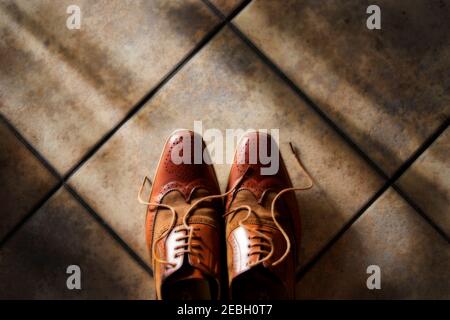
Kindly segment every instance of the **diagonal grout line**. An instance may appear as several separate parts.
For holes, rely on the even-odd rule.
[[[129,120],[186,64],[204,47],[211,41],[213,37],[221,31],[227,24],[232,19],[242,10],[246,7],[251,0],[245,0],[238,6],[233,11],[228,18],[219,22],[212,30],[208,32],[200,42],[179,62],[175,66],[170,72],[163,77],[161,81],[144,96],[126,115],[117,125],[113,128],[95,145],[84,155],[82,159],[63,176],[53,167],[47,159],[28,142],[7,118],[0,112],[0,119],[14,134],[23,144],[59,181],[30,211],[19,223],[15,225],[9,233],[2,239],[0,239],[0,250],[7,242],[63,185],[79,202],[83,206],[132,257],[139,264],[153,277],[153,272],[143,260],[128,245],[100,216],[71,186],[66,183],[75,172],[91,157]]]
[[[439,137],[446,130],[447,130],[450,124],[450,118],[447,118],[441,126],[427,139],[405,163],[401,166],[396,174],[398,174],[393,182],[392,186],[406,201],[410,206],[414,208],[417,213],[424,219],[450,244],[450,236],[432,219],[427,215],[425,211],[421,209],[419,205],[405,192],[404,192],[402,188],[396,184],[397,181],[406,171]]]
[[[229,26],[250,48],[254,50],[259,57],[271,68],[274,73],[287,83],[289,87],[303,99],[309,107],[313,109],[321,118],[339,134],[341,138],[355,150],[375,171],[378,174],[387,181],[392,181],[392,186],[402,192],[399,193],[404,194],[394,183],[412,164],[437,138],[448,127],[450,119],[448,118],[437,128],[435,132],[430,135],[402,165],[398,167],[394,173],[390,176],[368,155],[362,150],[356,142],[348,135],[321,110],[319,106],[314,103],[310,97],[306,94],[272,61],[241,31],[230,21]],[[432,225],[441,235],[443,234],[442,230],[433,223]],[[410,205],[415,206],[417,205],[411,203],[405,198]],[[431,221],[427,216],[426,221]]]
[[[405,200],[410,206],[414,208],[419,215],[427,222],[448,242],[450,242],[449,237],[414,201],[401,190],[395,183],[400,177],[414,162],[448,127],[450,122],[448,117],[440,127],[429,137],[419,147],[390,177],[367,154],[330,118],[316,105],[308,95],[302,90],[265,54],[236,26],[232,23],[232,19],[228,19],[228,24],[235,34],[255,52],[260,59],[298,95],[305,101],[308,106],[312,109],[348,143],[380,176],[386,180],[385,184],[369,200],[327,244],[310,262],[297,273],[297,282],[320,258],[371,205],[390,187],[397,191]],[[208,0],[202,0],[212,11],[222,19],[225,17],[219,9],[218,9]]]
[[[288,83],[290,87],[334,129],[382,176],[386,179],[387,175],[377,166],[375,162],[362,151],[332,120],[328,118],[314,102],[301,90],[268,58],[235,26],[230,21],[249,4],[251,0],[243,2],[226,18],[211,31],[205,37],[183,60],[179,62],[171,72],[165,76],[161,82],[139,101],[137,105],[126,115],[124,119],[107,134],[63,177],[54,169],[38,151],[34,149],[6,119],[0,114],[1,119],[15,134],[18,138],[44,165],[50,172],[61,180],[30,212],[14,229],[7,238],[11,236],[63,185],[113,237],[144,269],[152,275],[152,271],[147,265],[84,200],[75,190],[65,183],[98,149],[112,137],[117,130],[137,113],[145,104],[149,100],[197,53],[228,23],[232,30],[248,45],[252,48],[265,63],[269,65],[276,74]],[[385,191],[391,186],[401,194],[419,213],[425,219],[448,241],[446,234],[436,226],[416,204],[412,205],[410,200],[394,183],[412,164],[437,138],[449,126],[449,118],[444,123],[396,172],[383,186],[358,212],[338,233],[297,275],[298,281],[320,258],[364,212]],[[223,19],[224,15],[207,0],[201,0]],[[4,238],[0,243],[0,247],[6,242]]]
[[[242,2],[240,6],[238,6],[228,18],[219,22],[213,29],[206,34],[203,38],[181,61],[177,63],[173,69],[163,77],[161,81],[142,98],[126,115],[122,120],[107,133],[84,155],[82,159],[69,170],[64,177],[65,182],[88,160],[131,118],[167,83],[170,79],[180,71],[182,67],[188,63],[197,53],[211,41],[213,37],[217,34],[226,26],[228,22],[236,16],[251,0]]]
[[[313,111],[319,115],[324,122],[328,125],[348,144],[356,151],[358,155],[362,157],[379,175],[385,179],[390,177],[360,148],[358,144],[353,141],[339,126],[318,107],[306,93],[302,90],[270,59],[241,31],[233,24],[229,23],[230,28],[243,42],[249,46],[264,63],[300,97]]]
[[[201,0],[208,8],[222,20],[227,19],[227,16],[218,8],[208,0]],[[247,6],[252,0],[245,1],[241,1],[235,8],[231,10],[231,12],[228,16],[228,20],[230,21],[242,10],[238,9],[246,2],[248,2],[244,5]]]
[[[1,239],[0,240],[0,250],[23,225],[50,199],[61,187],[63,184],[59,182],[54,186],[39,200],[21,220],[11,228],[9,232]]]
[[[450,119],[448,118],[438,127],[434,133],[430,135],[402,165],[390,176],[384,172],[382,168],[363,151],[353,139],[349,136],[335,123],[289,78],[281,71],[277,65],[273,62],[249,39],[234,25],[230,21],[229,26],[250,48],[254,50],[259,57],[269,66],[274,73],[287,83],[289,87],[303,99],[310,108],[314,111],[333,129],[338,133],[341,138],[355,150],[357,154],[363,158],[374,170],[378,174],[390,184],[409,204],[416,209],[417,213],[423,218],[442,236],[448,241],[449,237],[445,233],[431,218],[412,201],[410,197],[407,197],[404,191],[394,183],[412,164],[437,138],[449,125]]]
[[[44,156],[40,154],[37,150],[32,147],[30,148],[31,144],[25,139],[19,131],[12,123],[7,117],[0,112],[0,120],[14,135],[21,143],[27,147],[27,148],[41,163],[53,176],[59,180],[61,180],[62,179],[60,173],[46,160]]]
[[[399,193],[417,213],[429,223],[446,241],[450,243],[450,239],[443,230],[434,223],[414,202],[410,202],[408,197],[394,184],[398,179],[428,148],[448,127],[450,123],[450,119],[447,119],[414,153],[394,174],[391,178],[388,179],[379,191],[375,193],[363,207],[350,219],[328,243],[297,273],[296,282],[298,282],[344,234],[356,221],[390,186]]]
[[[390,182],[385,182],[381,188],[381,189],[376,192],[358,211],[332,238],[317,254],[296,273],[296,282],[299,282],[301,279],[324,255],[343,235],[363,214],[389,187]]]
[[[61,176],[57,171],[38,151],[34,149],[5,116],[0,112],[0,122],[8,128],[14,135],[38,160],[58,181],[35,205],[33,205],[29,212],[15,225],[11,229],[0,241],[0,248],[2,248],[5,243],[33,216],[35,212],[39,210],[63,184],[61,180]]]
[[[391,186],[414,210],[424,219],[450,244],[450,237],[435,221],[431,219],[421,207],[407,194],[395,183]]]
[[[103,226],[103,227],[122,247],[149,275],[153,277],[153,271],[143,259],[123,240],[105,220],[101,218],[101,217],[71,186],[67,184],[64,184],[65,189],[79,202],[98,223]]]
[[[306,103],[310,107],[348,143],[380,176],[386,180],[385,184],[382,187],[354,216],[330,241],[297,275],[297,281],[301,278],[320,258],[345,232],[383,192],[392,187],[396,190],[400,190],[399,194],[402,196],[406,194],[394,183],[412,164],[440,135],[449,125],[450,120],[448,117],[443,123],[390,177],[338,126],[301,90],[295,85],[293,81],[286,76],[264,53],[235,26],[230,21],[229,26],[248,46],[256,52],[256,53],[272,70],[277,75],[289,85]],[[415,203],[411,201],[410,197],[404,197],[408,204],[415,209],[418,214],[428,222],[433,229],[449,243],[449,238],[441,228],[428,217],[425,212],[418,207]]]
[[[27,214],[27,215],[20,220],[0,241],[0,249],[4,246],[11,237],[36,213],[60,188],[64,187],[84,208],[119,244],[150,276],[154,276],[151,269],[128,245],[87,203],[71,186],[67,184],[61,176],[51,164],[46,159],[46,158],[37,151],[4,116],[0,112],[0,121],[8,127],[12,131],[15,136],[59,181],[57,184],[49,190],[44,197],[35,204]]]

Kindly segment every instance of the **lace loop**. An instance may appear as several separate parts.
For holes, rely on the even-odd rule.
[[[288,234],[281,225],[276,218],[275,209],[276,201],[284,194],[289,192],[302,191],[310,189],[314,186],[313,180],[309,173],[307,172],[302,163],[299,156],[291,142],[289,142],[290,148],[299,166],[309,181],[308,185],[304,187],[294,188],[295,187],[283,189],[276,194],[271,204],[271,217],[277,228],[282,234],[286,243],[286,249],[282,256],[270,265],[276,266],[285,260],[291,249],[291,241]],[[262,250],[261,245],[265,246],[270,244],[270,251],[262,258],[251,264],[251,266],[255,266],[268,260],[274,255],[274,247],[272,239],[264,234],[262,229],[254,229],[253,232],[257,233],[252,237],[259,237],[267,241],[268,243],[263,244],[263,242],[256,242],[249,245],[252,247],[260,246],[261,249],[257,251],[249,251],[249,255],[256,254],[265,254],[264,250]],[[235,215],[238,211],[246,209],[247,211],[247,215],[239,221],[239,225],[245,229],[250,230],[242,223],[248,219],[253,211],[250,206],[244,205],[233,209],[223,215],[225,217],[231,214]]]
[[[152,256],[156,261],[161,263],[170,265],[174,267],[176,264],[170,262],[159,257],[156,253],[156,243],[168,234],[175,227],[177,218],[177,214],[174,208],[168,205],[157,203],[144,201],[142,198],[142,192],[147,181],[151,187],[152,183],[151,180],[146,176],[145,176],[142,184],[139,190],[138,195],[138,199],[139,203],[154,207],[164,208],[169,209],[172,214],[172,220],[169,228],[160,235],[157,239],[153,241],[151,250],[152,252]],[[148,215],[148,210],[147,213]]]
[[[271,208],[271,212],[272,218],[274,222],[280,231],[283,235],[286,241],[286,249],[283,255],[276,261],[271,265],[275,266],[282,262],[288,255],[290,251],[291,247],[291,242],[287,233],[282,227],[280,223],[277,221],[275,213],[275,205],[277,200],[284,194],[288,192],[304,191],[312,188],[314,184],[313,179],[304,167],[296,150],[291,142],[289,142],[290,147],[293,154],[299,166],[310,182],[307,186],[298,188],[286,188],[280,191],[275,197],[272,201]]]
[[[192,246],[192,240],[199,240],[201,243],[201,236],[194,235],[194,228],[189,225],[188,220],[195,208],[201,203],[207,200],[223,198],[235,191],[245,177],[249,173],[249,166],[244,174],[239,178],[231,189],[223,194],[206,196],[199,199],[190,206],[182,219],[183,229],[179,229],[174,232],[186,231],[186,235],[176,239],[176,241],[185,241],[185,243],[175,247],[175,258],[185,254],[201,255],[200,249],[195,253],[192,248],[202,249],[200,244]],[[312,188],[314,183],[312,178],[304,167],[292,143],[289,142],[291,150],[295,157],[299,166],[310,182],[307,186],[298,188],[285,188],[278,192],[272,201],[271,206],[271,217],[278,230],[282,233],[286,243],[286,248],[284,253],[279,259],[272,263],[273,267],[285,260],[291,249],[291,242],[288,234],[281,225],[276,218],[275,211],[276,201],[284,194],[288,192],[302,191],[307,190]],[[169,228],[160,235],[152,244],[152,256],[158,263],[170,265],[174,267],[176,264],[158,257],[156,253],[156,244],[167,235],[175,228],[177,220],[177,212],[172,206],[159,203],[143,201],[142,194],[144,187],[147,182],[152,185],[151,181],[146,175],[138,193],[138,201],[142,204],[157,208],[167,208],[172,214],[172,220]],[[258,239],[261,241],[251,241],[251,251],[249,250],[249,256],[258,254],[265,256],[250,265],[255,266],[269,260],[274,254],[274,246],[272,238],[266,235],[264,230],[256,228],[252,231],[256,234],[251,236],[252,240]],[[247,210],[247,215],[239,221],[239,226],[249,230],[244,223],[250,216],[253,212],[250,206],[246,205],[242,205],[229,211],[222,216],[225,217],[231,214],[235,215],[238,211]],[[270,250],[265,249],[270,248]]]
[[[186,239],[186,243],[176,247],[180,250],[174,249],[177,251],[174,255],[175,258],[185,254],[185,253],[198,256],[202,253],[192,251],[192,240],[201,240],[201,236],[195,236],[193,227],[189,225],[188,220],[195,208],[201,203],[207,200],[219,199],[225,197],[231,193],[236,189],[247,174],[247,170],[236,182],[232,189],[222,194],[205,196],[196,201],[189,207],[182,220],[183,228],[177,230],[174,232],[185,231],[188,233],[182,239]],[[172,206],[153,202],[148,202],[142,199],[142,193],[146,183],[152,184],[151,180],[146,176],[145,176],[138,193],[138,199],[139,203],[155,207],[165,208],[170,210],[172,214],[172,220],[169,228],[165,231],[155,240],[153,240],[151,251],[152,251],[152,255],[157,262],[175,267],[176,264],[158,257],[156,253],[156,243],[158,242],[167,235],[175,228],[177,220],[177,215],[176,211]],[[195,246],[200,249],[202,248],[199,244]],[[176,241],[181,240],[179,237]]]

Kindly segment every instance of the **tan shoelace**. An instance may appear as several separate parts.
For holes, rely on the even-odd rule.
[[[190,206],[183,218],[184,230],[188,233],[175,241],[185,240],[185,244],[175,247],[175,258],[185,253],[195,254],[192,250],[192,241],[199,238],[194,234],[195,230],[188,223],[188,219],[196,207],[203,201],[211,199],[216,199],[225,197],[234,191],[238,187],[248,171],[245,171],[243,175],[238,179],[233,187],[228,191],[219,195],[211,195],[200,198]],[[293,143],[289,143],[296,160],[302,170],[310,182],[306,187],[296,188],[286,188],[279,191],[272,201],[271,206],[271,216],[276,226],[286,240],[286,249],[282,257],[271,264],[275,266],[282,262],[288,255],[291,249],[291,242],[287,233],[276,219],[275,212],[275,205],[277,200],[284,194],[288,192],[307,190],[313,188],[313,180],[302,164],[298,155],[292,144]],[[170,210],[172,214],[172,221],[170,227],[157,238],[152,244],[152,255],[154,259],[162,264],[167,264],[172,266],[176,266],[176,264],[158,257],[156,253],[156,243],[172,231],[175,227],[177,219],[177,214],[174,208],[168,205],[144,201],[141,196],[146,182],[151,185],[151,181],[148,177],[144,177],[144,180],[138,194],[138,201],[142,204],[150,206],[165,208]],[[266,243],[262,241],[253,243],[252,247],[259,247],[259,250],[252,250],[250,254],[257,254],[266,255],[250,266],[254,266],[270,259],[274,252],[274,246],[271,238],[263,233],[267,231],[255,229],[257,235],[253,236],[248,240],[255,239],[266,240]],[[224,217],[242,210],[248,211],[247,215],[238,222],[240,226],[247,229],[244,223],[250,216],[254,212],[249,205],[243,205],[232,210],[224,214]],[[265,248],[270,247],[270,251]]]
[[[271,206],[271,217],[279,231],[281,232],[286,242],[286,249],[283,255],[279,259],[272,263],[274,267],[286,259],[291,249],[291,242],[287,233],[281,225],[276,219],[275,210],[276,201],[284,194],[288,192],[308,190],[312,188],[314,184],[312,178],[304,167],[296,151],[291,142],[289,144],[297,162],[301,169],[308,179],[309,183],[307,186],[299,188],[285,188],[278,192],[272,201]],[[259,250],[250,250],[248,256],[257,254],[264,255],[264,257],[251,264],[252,267],[262,263],[270,259],[274,252],[274,247],[272,239],[263,233],[268,232],[268,231],[260,229],[254,229],[255,235],[249,237],[250,242],[249,247],[250,249],[259,248]],[[247,204],[233,209],[223,215],[224,217],[231,214],[234,215],[241,210],[247,210],[247,215],[238,222],[240,226],[248,230],[245,226],[244,223],[254,211]],[[250,240],[258,240],[256,239],[264,240],[267,242],[261,241],[258,242]],[[270,246],[270,251],[266,250]]]
[[[174,248],[175,252],[175,258],[185,253],[193,254],[197,254],[192,251],[192,240],[197,240],[200,238],[194,234],[196,230],[188,224],[188,219],[196,207],[202,202],[208,200],[222,198],[233,192],[247,174],[245,172],[242,177],[237,180],[234,187],[225,193],[217,195],[211,195],[203,197],[199,199],[191,205],[183,217],[183,222],[184,228],[179,231],[185,230],[187,234],[176,239],[177,242],[182,240],[186,240],[184,244]],[[174,267],[176,264],[158,257],[156,253],[156,243],[158,242],[173,230],[175,227],[177,219],[177,214],[175,209],[168,205],[157,203],[144,201],[141,196],[146,182],[147,182],[151,185],[151,181],[148,177],[144,177],[144,180],[138,194],[138,201],[142,204],[148,205],[150,206],[166,208],[170,210],[172,214],[172,221],[169,228],[158,237],[152,244],[152,256],[158,263],[170,265]]]

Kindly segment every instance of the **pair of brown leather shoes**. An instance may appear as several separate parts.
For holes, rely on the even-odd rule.
[[[188,159],[194,160],[194,132],[182,129],[172,134],[165,144],[153,183],[147,209],[146,236],[152,263],[158,299],[220,299],[225,291],[221,280],[228,278],[229,297],[233,299],[290,299],[294,297],[295,271],[300,233],[299,213],[295,196],[287,191],[294,191],[283,161],[279,154],[279,171],[273,175],[261,175],[261,168],[265,167],[257,156],[257,161],[249,161],[250,146],[260,146],[262,139],[266,139],[267,145],[276,144],[269,135],[256,132],[246,134],[241,140],[237,148],[231,169],[226,193],[221,194],[213,166],[201,160],[199,164],[174,163],[172,156],[173,149],[189,151]],[[202,155],[206,146],[200,136],[201,145]],[[227,274],[220,268],[227,264]],[[226,248],[222,243],[224,229]]]

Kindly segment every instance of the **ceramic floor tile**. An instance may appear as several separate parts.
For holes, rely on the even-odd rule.
[[[49,161],[63,174],[68,170],[146,94],[187,54],[218,21],[206,6],[198,0],[169,1],[159,0],[126,2],[121,0],[103,1],[74,0],[54,1],[41,0],[35,1],[7,1],[0,2],[0,110]],[[81,10],[81,30],[70,30],[66,28],[66,20],[69,16],[66,12],[68,5],[78,5]]]
[[[356,222],[301,280],[297,286],[297,297],[304,299],[375,299],[379,298],[388,299],[450,299],[450,246],[430,225],[393,190],[387,190]],[[366,273],[369,265],[376,265],[380,267],[380,289],[368,290],[366,281],[374,272]]]
[[[166,137],[177,128],[192,128],[195,120],[202,120],[203,129],[216,128],[225,135],[225,129],[279,129],[281,149],[295,186],[300,186],[306,183],[288,147],[288,142],[292,141],[300,151],[303,162],[316,181],[316,186],[311,190],[298,195],[303,217],[303,239],[302,262],[310,259],[375,192],[383,182],[354,151],[286,86],[231,30],[225,28],[192,60],[129,122],[108,141],[91,160],[73,176],[70,182],[96,211],[112,226],[129,245],[147,259],[144,237],[145,206],[139,205],[135,199],[144,174],[153,177]],[[215,164],[222,190],[225,186],[229,168],[228,164]]]
[[[448,128],[413,164],[398,181],[398,184],[401,188],[424,212],[450,236],[450,135],[450,131]]]
[[[281,6],[278,2],[254,0],[234,20],[240,29],[287,74],[295,83],[373,159],[388,173],[393,173],[443,122],[450,114],[450,32],[450,5],[443,1],[395,1],[383,0],[375,2],[381,9],[381,30],[369,30],[366,26],[366,9],[372,2],[368,1],[310,0],[287,0]]]
[[[210,0],[210,2],[224,14],[227,15],[231,13],[243,0]]]
[[[154,299],[153,280],[98,223],[65,189],[60,189],[24,226],[0,251],[0,281],[1,285],[0,298],[6,299]],[[70,275],[66,272],[68,265],[78,265],[81,270],[81,290],[68,290],[66,284],[67,279]]]
[[[19,140],[9,128],[0,120],[0,215],[0,240],[4,238],[7,233],[41,200],[50,189],[56,185],[57,180],[41,163]]]

